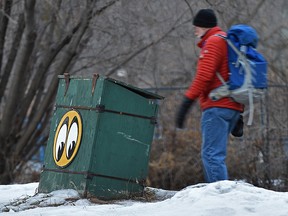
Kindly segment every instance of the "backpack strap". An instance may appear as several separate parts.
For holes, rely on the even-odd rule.
[[[216,73],[217,77],[221,82],[224,86],[228,86],[228,85],[219,72],[217,71]],[[219,34],[217,34],[213,35],[221,38],[227,41],[227,37],[223,35]]]
[[[228,86],[228,85],[223,78],[219,72],[217,70],[216,75],[217,77],[221,82],[224,86]]]
[[[215,34],[214,36],[217,36],[224,39],[225,40],[227,40],[227,37],[223,35],[219,34]]]

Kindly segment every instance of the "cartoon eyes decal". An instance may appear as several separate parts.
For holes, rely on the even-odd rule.
[[[72,161],[76,155],[79,148],[81,142],[82,132],[82,122],[80,114],[77,111],[73,110],[69,111],[65,114],[63,116],[59,123],[55,133],[53,149],[53,154],[54,160],[57,165],[61,167],[65,167],[69,165]]]

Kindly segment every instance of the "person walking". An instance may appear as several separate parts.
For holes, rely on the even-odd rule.
[[[176,128],[183,128],[185,119],[187,114],[198,98],[202,110],[201,125],[202,140],[201,155],[204,171],[205,180],[209,183],[228,179],[228,175],[226,163],[227,145],[230,133],[236,128],[237,122],[240,118],[240,115],[244,108],[242,104],[234,102],[231,98],[227,97],[214,101],[209,98],[209,93],[214,89],[222,85],[221,81],[217,78],[216,71],[220,74],[226,82],[229,76],[228,59],[228,52],[226,40],[216,35],[218,34],[226,36],[226,34],[217,24],[217,17],[212,9],[200,9],[197,13],[193,20],[195,35],[200,40],[197,45],[201,49],[197,65],[195,77],[190,86],[185,93],[181,104],[176,114]]]

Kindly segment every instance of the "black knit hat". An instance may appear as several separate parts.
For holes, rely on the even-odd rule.
[[[194,18],[193,22],[193,26],[194,25],[198,27],[211,28],[216,26],[217,24],[217,19],[215,14],[213,10],[211,9],[200,9]]]

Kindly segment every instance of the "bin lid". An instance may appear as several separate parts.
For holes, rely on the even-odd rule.
[[[106,78],[106,80],[107,80],[123,87],[129,89],[129,90],[138,94],[146,98],[151,99],[164,99],[164,97],[159,95],[145,90],[140,88],[138,88],[129,84],[123,82],[110,78]]]
[[[125,88],[142,96],[149,99],[164,99],[164,97],[154,93],[148,91],[131,85],[114,79],[109,77],[104,77],[102,78],[108,81],[113,83],[119,85]],[[77,76],[69,76],[69,79],[87,79],[87,77]],[[65,78],[65,75],[59,75],[58,78],[61,79]]]

